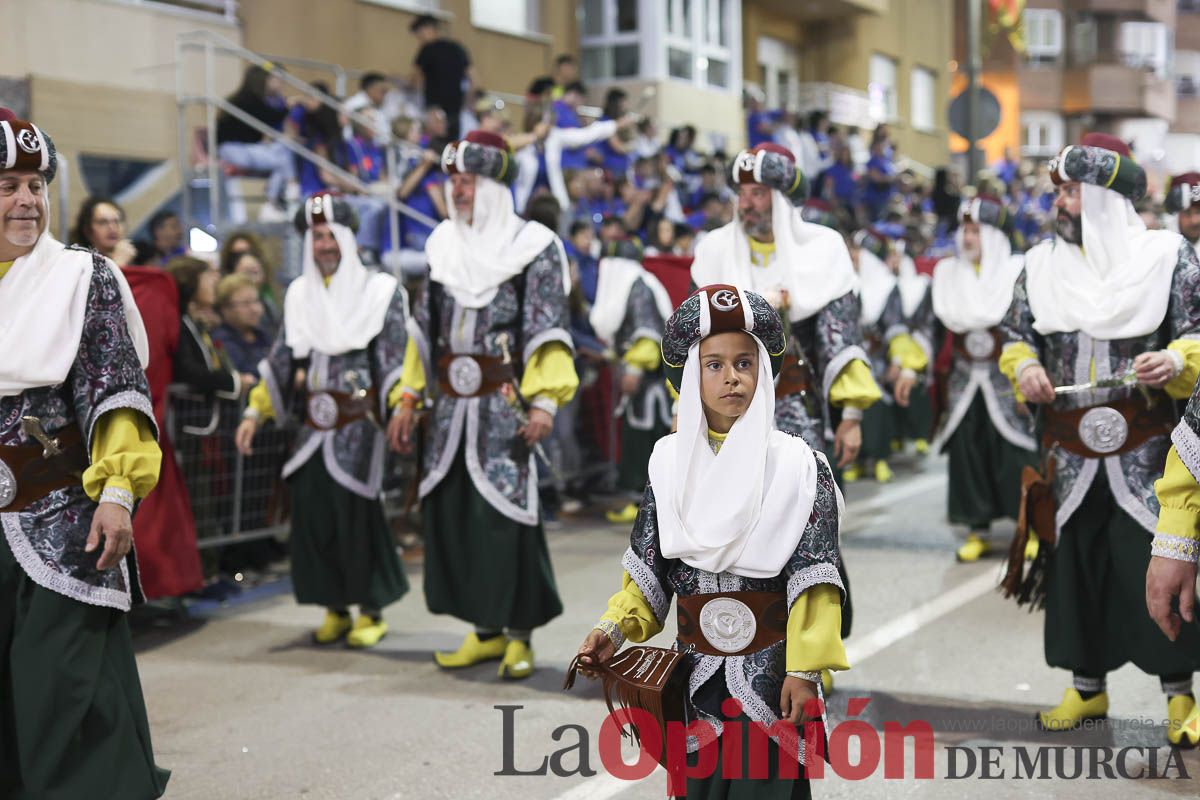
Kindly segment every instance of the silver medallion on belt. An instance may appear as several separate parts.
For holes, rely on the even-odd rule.
[[[971,331],[966,334],[964,344],[965,350],[971,358],[979,360],[990,359],[994,351],[995,341],[992,334],[987,331]]]
[[[0,461],[0,508],[6,507],[13,502],[17,494],[17,482],[13,472],[5,462]]]
[[[1079,421],[1078,432],[1081,440],[1091,450],[1100,454],[1107,454],[1119,450],[1127,441],[1129,432],[1127,419],[1118,411],[1110,407],[1100,406],[1088,410]]]
[[[322,430],[328,430],[336,427],[338,419],[338,408],[337,401],[328,393],[322,392],[311,395],[308,402],[308,410],[309,416],[315,427]]]
[[[709,600],[701,609],[699,623],[702,634],[711,646],[724,653],[734,653],[742,650],[753,641],[756,632],[757,622],[749,606],[737,599],[725,597]]]
[[[469,356],[458,356],[451,361],[448,368],[448,381],[455,394],[463,396],[471,396],[476,394],[482,386],[483,380],[482,370],[478,361]]]

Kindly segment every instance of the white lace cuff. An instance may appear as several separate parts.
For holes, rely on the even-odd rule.
[[[793,677],[812,682],[818,685],[821,685],[821,676],[819,672],[813,671],[809,672],[801,671],[788,671],[786,676]]]
[[[251,406],[247,406],[242,413],[242,420],[252,420],[256,422],[260,421],[261,415],[257,409]]]
[[[917,373],[915,370],[908,368],[903,368],[900,373],[900,376],[904,378],[913,379],[917,378]]]
[[[1041,366],[1039,359],[1027,359],[1017,364],[1015,372],[1018,382],[1019,382],[1024,370],[1032,366]]]
[[[1156,533],[1152,543],[1152,556],[1197,563],[1200,559],[1200,540],[1160,533]]]
[[[626,639],[619,626],[610,620],[600,620],[593,628],[602,632],[612,643],[615,650],[620,650]]]
[[[135,497],[131,491],[117,487],[106,487],[102,491],[98,500],[99,503],[109,503],[118,505],[124,508],[128,512],[132,514],[135,501]]]
[[[552,398],[544,396],[539,396],[533,400],[530,404],[532,408],[540,409],[554,417],[557,413],[558,409],[558,405]]]
[[[1172,363],[1172,379],[1179,376],[1182,372],[1185,366],[1185,360],[1183,354],[1177,351],[1170,349],[1165,349],[1161,352],[1171,359]]]
[[[852,421],[859,422],[863,419],[864,413],[862,409],[852,406],[847,406],[842,409],[842,417],[843,421]]]

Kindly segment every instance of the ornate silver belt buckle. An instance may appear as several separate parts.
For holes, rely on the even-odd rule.
[[[734,653],[742,650],[754,640],[757,627],[757,621],[748,605],[737,599],[726,597],[719,597],[709,601],[701,608],[699,624],[701,631],[708,643],[714,648],[724,653]]]
[[[1107,454],[1119,450],[1127,441],[1129,432],[1127,419],[1118,411],[1105,405],[1088,410],[1081,419],[1078,426],[1079,437],[1089,449],[1100,454]]]
[[[995,342],[991,333],[984,331],[971,331],[966,334],[964,344],[965,350],[971,358],[978,360],[990,359],[994,349]]]
[[[329,393],[322,392],[311,395],[308,402],[308,410],[309,416],[315,427],[321,430],[329,430],[336,427],[338,419],[338,407],[337,402]]]
[[[12,503],[17,496],[18,488],[16,477],[11,468],[2,460],[0,460],[0,508],[6,507]]]
[[[454,358],[450,363],[448,369],[448,378],[451,389],[459,396],[473,396],[479,392],[483,382],[482,368],[477,360],[471,356],[461,355]]]

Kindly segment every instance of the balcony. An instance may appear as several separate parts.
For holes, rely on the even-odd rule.
[[[1171,133],[1183,133],[1200,134],[1200,95],[1195,94],[1189,95],[1180,94],[1177,101],[1177,111],[1175,121],[1171,127]]]
[[[1034,110],[1059,111],[1063,106],[1064,71],[1061,64],[1052,63],[1044,64],[1025,63],[1018,66],[1017,77],[1022,109]]]
[[[1169,26],[1174,24],[1176,16],[1176,0],[1072,0],[1070,6],[1074,11],[1117,16],[1130,21],[1160,22]]]
[[[868,130],[878,124],[880,120],[872,114],[870,98],[865,92],[837,84],[825,82],[802,83],[798,84],[799,104],[798,109],[803,112],[822,110],[828,112],[831,123]]]
[[[831,20],[861,13],[883,14],[888,10],[889,0],[746,0],[746,6],[753,5],[781,17],[809,22]]]
[[[1160,118],[1170,122],[1174,120],[1176,109],[1175,87],[1171,80],[1144,68],[1116,63],[1095,63],[1088,66],[1067,70],[1063,82],[1063,110],[1069,114],[1090,114]]]
[[[1196,0],[1196,11],[1186,11],[1181,8],[1176,20],[1175,37],[1175,50],[1184,50],[1200,51],[1200,0]]]

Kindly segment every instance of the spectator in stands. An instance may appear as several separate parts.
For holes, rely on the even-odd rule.
[[[873,136],[865,174],[863,178],[862,202],[867,224],[881,219],[895,191],[896,173],[892,156],[893,150],[885,125],[880,125]]]
[[[366,136],[380,146],[386,146],[389,138],[388,134],[395,109],[395,102],[388,102],[393,94],[391,84],[384,75],[378,72],[367,72],[360,80],[360,91],[346,100],[343,105],[347,111],[357,112],[373,122],[372,129],[366,131]]]
[[[1021,163],[1012,156],[1011,148],[1005,147],[1001,159],[992,165],[992,170],[1000,181],[1007,186],[1015,182],[1018,177]]]
[[[272,140],[255,127],[229,113],[221,111],[217,124],[218,156],[223,162],[242,170],[269,174],[266,191],[269,202],[264,208],[264,219],[284,219],[281,215],[285,208],[289,186],[296,180],[295,161],[292,153],[281,142]],[[282,82],[278,76],[254,64],[246,70],[241,86],[226,99],[229,103],[267,127],[280,131],[288,114],[288,106],[282,95]]]
[[[577,83],[580,79],[578,62],[575,56],[571,54],[561,54],[556,57],[551,78],[553,82],[550,94],[551,100],[559,100],[563,98],[571,85]]]
[[[230,252],[221,259],[221,276],[237,275],[246,278],[255,287],[262,310],[261,318],[258,324],[265,331],[273,336],[279,326],[281,315],[281,309],[278,299],[278,291],[266,262],[252,250]]]
[[[223,323],[213,329],[211,336],[215,344],[221,348],[241,377],[243,386],[252,386],[257,382],[258,366],[260,361],[265,358],[272,344],[272,338],[261,326],[263,315],[263,307],[256,284],[247,276],[234,273],[221,278],[216,288],[216,305]],[[254,258],[247,253],[246,258]]]
[[[931,195],[932,209],[938,220],[938,226],[941,231],[947,231],[957,226],[957,214],[961,202],[961,198],[952,178],[950,170],[944,166],[935,170],[933,189]]]
[[[624,176],[630,166],[630,153],[633,143],[632,129],[624,128],[615,135],[599,143],[595,148],[598,158],[599,165],[614,177]],[[614,87],[609,89],[605,97],[603,114],[600,120],[622,120],[628,113],[628,94],[622,89]]]
[[[294,107],[289,117],[289,126],[302,144],[331,162],[337,163],[343,147],[343,130],[347,120],[335,108],[313,101],[301,100]],[[328,188],[331,177],[328,171],[308,160],[298,159],[298,178],[300,195],[306,197]]]
[[[553,102],[552,111],[555,128],[579,128],[584,126],[577,111],[586,96],[586,89],[581,82],[576,81],[564,87],[561,97]],[[582,169],[587,167],[586,147],[574,148],[563,147],[561,158],[561,170]]]
[[[695,150],[696,128],[691,125],[683,125],[671,131],[668,144],[664,151],[669,162],[683,179],[679,187],[685,192],[685,196],[700,186],[700,171],[706,160]]]
[[[415,58],[411,82],[415,86],[423,89],[425,108],[437,107],[445,111],[448,129],[446,135],[453,140],[459,137],[460,116],[464,103],[465,92],[474,81],[470,58],[466,50],[457,42],[442,36],[438,20],[430,15],[421,15],[412,23],[410,30],[420,44],[420,48]]]
[[[153,215],[148,224],[150,239],[136,244],[138,252],[136,263],[149,266],[163,266],[172,258],[186,254],[186,247],[184,241],[184,230],[177,214],[169,210],[161,210]]]
[[[365,185],[365,189],[332,175],[324,176],[328,187],[341,193],[343,198],[357,213],[360,223],[357,233],[357,240],[364,263],[371,264],[379,263],[379,258],[382,252],[382,232],[389,208],[384,196],[392,191],[385,179],[386,153],[379,146],[369,130],[359,122],[355,121],[351,123],[352,136],[343,143],[336,163]]]
[[[71,233],[71,243],[89,247],[106,256],[119,266],[125,266],[135,263],[137,251],[135,246],[126,236],[124,210],[114,201],[107,197],[92,196],[87,198],[81,206]]]
[[[629,238],[629,231],[621,217],[611,216],[603,219],[599,228],[599,236],[602,247],[613,242],[618,242]]]
[[[767,110],[761,96],[753,93],[748,93],[747,108],[747,120],[748,146],[752,148],[760,144],[773,140],[775,128],[779,121],[780,112]]]
[[[426,109],[420,142],[422,146],[440,155],[444,148],[453,138],[450,133],[449,117],[443,109],[434,105]]]
[[[423,145],[422,126],[417,120],[398,120],[393,131],[400,144],[397,159],[398,175],[393,178],[396,198],[416,211],[438,221],[446,217],[444,189],[445,177],[440,168],[440,152]],[[409,217],[401,216],[401,249],[423,254],[426,240],[432,232],[432,227]],[[443,113],[439,118],[444,122],[445,117]]]

